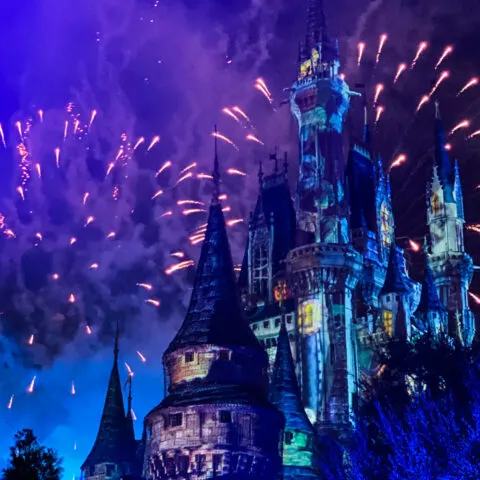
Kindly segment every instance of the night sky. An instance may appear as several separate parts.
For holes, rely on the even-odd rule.
[[[0,240],[0,425],[0,468],[4,463],[15,430],[32,426],[42,441],[58,449],[65,460],[65,479],[77,474],[95,438],[111,365],[114,326],[118,319],[122,333],[119,358],[134,370],[134,406],[137,435],[141,434],[143,416],[161,401],[163,390],[161,355],[182,320],[190,292],[193,270],[187,269],[166,276],[165,269],[181,260],[170,255],[181,249],[186,259],[197,259],[199,246],[191,246],[188,237],[206,220],[202,212],[186,216],[175,202],[186,199],[209,202],[209,182],[191,177],[174,187],[182,169],[195,162],[194,174],[211,171],[213,145],[211,134],[214,124],[240,148],[238,152],[224,141],[219,143],[224,192],[228,194],[228,219],[247,218],[256,196],[258,161],[276,147],[290,152],[292,188],[296,179],[296,126],[283,99],[295,76],[298,44],[304,34],[305,0],[167,1],[161,0],[6,0],[0,7],[0,118],[8,147],[0,152],[0,211],[6,220]],[[420,98],[429,91],[443,69],[451,74],[437,92],[446,131],[466,118],[472,124],[449,138],[454,156],[458,158],[463,182],[467,224],[480,223],[478,201],[480,136],[469,140],[466,135],[480,129],[479,85],[457,97],[457,92],[480,71],[480,13],[477,0],[355,0],[339,0],[332,4],[325,0],[330,32],[340,39],[342,69],[352,89],[362,83],[371,104],[376,84],[386,85],[379,102],[386,108],[376,130],[375,143],[387,167],[400,152],[408,156],[407,162],[392,171],[392,190],[398,237],[419,239],[425,234],[425,181],[431,167],[433,140],[433,101],[414,114]],[[22,142],[14,122],[27,126],[29,117],[27,172],[23,201],[16,187],[23,184],[16,146]],[[410,64],[421,40],[430,43],[414,70],[406,70],[394,87],[392,82],[398,63]],[[245,223],[230,228],[235,263],[240,263],[246,232]],[[142,135],[147,140],[134,153],[114,163],[124,133],[132,145]],[[359,136],[362,100],[354,99],[346,130]],[[480,264],[479,233],[466,231],[466,245],[476,264]],[[220,110],[237,105],[249,115],[252,125],[239,124]],[[273,96],[273,105],[253,87],[258,76],[264,78]],[[73,135],[75,114],[81,128],[88,124],[93,109],[99,112],[88,132]],[[380,34],[389,34],[378,65],[374,63]],[[448,44],[455,49],[436,72],[433,67]],[[357,68],[357,43],[367,43],[361,66]],[[265,148],[244,138],[249,132],[265,143]],[[230,167],[249,173],[246,177],[225,174]],[[35,374],[36,382],[32,395],[25,392]],[[56,168],[54,148],[60,148],[60,168]],[[160,142],[147,152],[153,136],[160,135]],[[476,277],[471,292],[480,293],[480,280]],[[137,286],[137,282],[152,284],[152,292]],[[150,298],[161,300],[160,308],[145,302]],[[155,176],[168,159],[173,166]],[[17,238],[8,238],[4,230],[11,229]],[[38,110],[44,111],[44,123],[39,123]],[[140,351],[148,360],[144,364],[135,351]],[[115,185],[118,189],[116,201],[111,194]],[[165,193],[152,201],[159,188]],[[70,123],[64,140],[65,119]],[[116,166],[105,176],[111,161]],[[85,227],[89,215],[96,219]],[[6,408],[13,393],[12,409]],[[171,209],[174,215],[160,217]],[[105,237],[115,230],[115,239]]]

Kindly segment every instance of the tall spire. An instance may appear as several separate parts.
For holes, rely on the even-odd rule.
[[[213,190],[212,204],[218,204],[219,200],[220,192],[220,176],[218,156],[218,142],[217,131],[217,127],[215,124],[214,129],[214,160],[213,175],[214,192]]]
[[[110,376],[108,387],[98,433],[93,447],[87,458],[82,466],[82,469],[91,467],[103,463],[111,463],[119,465],[124,465],[130,462],[134,462],[134,452],[131,451],[131,445],[128,440],[126,426],[124,405],[118,367],[118,350],[119,330],[117,322],[114,345],[114,361]]]
[[[169,346],[166,354],[184,347],[209,344],[224,346],[240,346],[263,350],[249,326],[244,316],[239,297],[224,217],[221,206],[218,201],[218,161],[216,155],[214,177],[216,189],[209,211],[209,216],[205,236],[198,263],[189,307],[185,319],[176,336]]]
[[[126,423],[127,437],[133,446],[135,443],[135,437],[133,420],[132,401],[132,384],[133,376],[129,374],[129,377],[127,381],[129,385],[128,398],[126,418]]]
[[[454,175],[448,153],[446,147],[446,143],[442,121],[441,120],[439,103],[437,100],[435,103],[435,163],[437,170],[438,177],[444,191],[444,198],[446,203],[454,203],[453,191]]]
[[[401,250],[396,245],[394,241],[390,247],[389,260],[387,270],[386,278],[380,294],[383,295],[393,293],[401,294],[409,292],[410,290],[409,286],[403,273],[403,261]]]
[[[323,0],[309,0],[307,8],[307,42],[309,42],[309,46],[310,48],[321,42],[326,29],[326,19],[325,15],[324,10]]]

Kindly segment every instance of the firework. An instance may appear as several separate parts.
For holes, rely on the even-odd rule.
[[[115,166],[114,162],[110,162],[108,166],[106,172],[106,176],[109,176],[111,172]]]
[[[38,115],[40,123],[43,123],[44,118],[44,114],[43,110],[39,109],[41,110],[38,110]]]
[[[86,330],[86,333],[89,335],[93,334],[92,333],[91,327],[88,325],[85,326]]]
[[[150,284],[144,283],[136,283],[136,286],[142,287],[143,288],[147,290],[147,291],[151,291],[153,288],[154,287]]]
[[[96,117],[98,112],[96,111],[98,110],[92,110],[90,119],[89,124],[89,129],[90,129]]]
[[[468,139],[474,138],[475,137],[479,135],[480,135],[480,130],[478,130],[474,132],[468,136]]]
[[[15,124],[17,130],[19,135],[23,142],[23,138],[22,125],[20,121],[17,121]]]
[[[390,168],[391,169],[395,168],[399,166],[404,163],[407,159],[407,158],[405,154],[401,154],[391,163]]]
[[[27,389],[27,393],[31,394],[32,392],[33,394],[36,378],[36,376],[34,376],[29,385]]]
[[[379,97],[382,92],[384,89],[384,85],[382,84],[377,84],[376,86],[374,98],[373,102],[375,106],[376,105]]]
[[[264,143],[252,134],[248,134],[246,137],[246,140],[254,142],[259,144],[263,146],[264,144]]]
[[[80,121],[77,119],[75,119],[74,124],[74,131],[73,129],[74,136],[77,132],[80,124]]]
[[[449,135],[453,135],[454,133],[460,129],[468,128],[470,125],[470,121],[468,120],[463,120],[453,127],[449,134]]]
[[[245,176],[248,175],[244,172],[237,169],[231,168],[230,167],[227,171],[227,173],[230,175],[234,175]]]
[[[150,151],[156,144],[160,142],[160,138],[159,136],[155,136],[152,140],[147,150],[148,151]]]
[[[242,223],[245,221],[241,218],[236,218],[238,219],[231,219],[226,222],[229,227],[233,226],[240,223]]]
[[[419,102],[418,106],[417,107],[416,112],[418,112],[423,106],[424,105],[430,100],[430,96],[428,95],[424,95]]]
[[[213,176],[209,174],[204,173],[200,173],[196,175],[197,180],[198,179],[213,179]]]
[[[60,147],[59,149],[58,147],[54,149],[54,151],[56,163],[57,168],[61,167],[60,166]]]
[[[256,82],[254,86],[257,90],[258,90],[266,97],[270,104],[271,102],[272,104],[272,96],[265,82],[262,78],[257,78]]]
[[[428,45],[428,43],[424,41],[422,41],[419,45],[417,49],[416,54],[411,64],[411,69],[414,69],[416,65],[416,64],[423,52],[427,49]]]
[[[0,123],[0,137],[4,148],[6,148],[6,145],[4,133],[2,125]]]
[[[222,112],[234,119],[235,121],[240,122],[239,118],[232,112],[230,108],[226,107],[222,109]]]
[[[188,172],[182,176],[176,181],[175,186],[182,182],[188,178],[192,178],[193,177],[193,173],[192,172]]]
[[[478,77],[474,77],[468,81],[457,94],[458,97],[468,89],[479,84],[479,79]]]
[[[158,308],[160,305],[160,301],[156,299],[150,299],[152,298],[145,300],[145,303],[150,304]]]
[[[29,339],[28,342],[29,345],[33,345],[34,341],[34,335],[32,334]]]
[[[386,34],[382,34],[380,37],[378,51],[377,50],[376,60],[376,64],[378,64],[379,60],[385,44],[388,38],[388,35]]]
[[[142,362],[146,363],[146,358],[141,352],[137,350],[136,352]]]
[[[165,212],[161,215],[160,214],[160,218],[168,216],[172,216],[173,214],[174,213],[170,210]]]
[[[186,216],[196,213],[202,213],[208,211],[205,209],[197,208],[194,208],[190,209],[184,209],[182,212],[183,215]]]
[[[71,395],[75,395],[76,393],[74,382],[72,380],[71,387],[70,391]]]
[[[181,262],[170,267],[165,270],[166,275],[170,275],[175,272],[192,266],[196,263],[192,260],[188,260],[188,261]]]
[[[450,55],[453,51],[453,47],[450,45],[448,45],[444,50],[437,63],[436,64],[434,69],[437,70],[440,65],[441,65],[448,55]]]
[[[358,68],[360,65],[362,60],[366,45],[364,42],[359,42],[357,46],[358,51],[357,64]]]
[[[228,198],[226,194],[222,194],[217,198],[222,201],[224,200],[228,200],[226,199]]]
[[[189,165],[183,169],[179,172],[179,175],[181,175],[186,172],[196,167],[198,163],[194,162],[193,163]]]
[[[66,138],[68,133],[68,129],[69,123],[67,119],[64,124],[64,132],[63,137],[65,141]]]
[[[106,237],[107,239],[111,239],[115,238],[116,234],[115,232],[110,232]]]
[[[145,138],[144,137],[140,137],[135,144],[133,148],[134,151],[142,144],[145,142]]]
[[[169,255],[177,258],[183,258],[185,257],[185,253],[181,251],[176,251],[178,252],[173,252]]]
[[[443,71],[432,89],[432,90],[429,95],[430,96],[432,96],[440,86],[443,82],[445,80],[450,77],[450,72],[448,71]]]
[[[152,200],[153,200],[162,195],[163,194],[163,190],[159,190],[152,196]]]
[[[401,63],[398,67],[394,79],[393,83],[396,84],[399,78],[403,72],[407,69],[407,65],[405,63]]]
[[[412,251],[417,252],[421,249],[420,244],[411,239],[409,239],[409,244]]]
[[[246,113],[241,109],[237,106],[233,106],[235,107],[232,107],[232,110],[241,115],[246,121],[250,121],[250,120]]]
[[[222,208],[222,212],[226,213],[231,211],[231,207],[229,206],[225,206],[227,207]]]
[[[71,294],[70,295],[68,299],[68,302],[72,304],[76,302],[76,299],[73,293]]]
[[[42,176],[41,171],[41,167],[39,163],[36,163],[35,166],[37,173],[40,179]]]
[[[477,295],[471,292],[468,292],[469,296],[476,302],[474,303],[480,304],[480,296]]]
[[[84,225],[86,227],[95,221],[95,217],[91,216],[89,216],[89,218],[88,216]]]
[[[384,107],[379,105],[379,106],[376,107],[376,114],[375,123],[376,125],[379,121],[381,116],[385,109]]]
[[[23,201],[25,201],[25,197],[23,188],[21,187],[23,186],[18,186],[16,189],[16,190],[19,194]]]
[[[181,206],[184,205],[188,204],[204,206],[205,204],[204,202],[193,200],[179,200],[178,202],[177,200],[177,205]]]
[[[72,245],[76,243],[77,241],[78,240],[74,237],[71,237],[70,241],[70,245]]]
[[[239,150],[238,148],[234,143],[234,142],[227,137],[223,135],[218,132],[213,132],[211,135],[217,138],[222,140],[232,146],[238,151]]]
[[[156,177],[160,175],[163,171],[172,166],[172,162],[169,160],[165,162],[156,173]]]
[[[7,408],[10,409],[11,409],[13,405],[14,395],[12,394],[8,403]]]
[[[89,269],[95,270],[99,268],[99,264],[97,263],[92,263],[89,267]]]
[[[131,368],[128,363],[124,362],[124,364],[130,377],[133,377],[134,375],[134,373],[132,369]]]

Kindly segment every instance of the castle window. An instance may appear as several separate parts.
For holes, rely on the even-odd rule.
[[[175,414],[170,414],[168,420],[168,425],[172,427],[177,427],[182,425],[182,415],[181,413],[177,413]]]
[[[113,475],[115,467],[113,466],[115,465],[107,465],[106,468],[106,475],[109,476]]]
[[[279,327],[281,322],[281,321],[280,319],[276,319],[275,322],[275,327]]]
[[[186,475],[188,474],[189,464],[189,457],[185,455],[179,455],[177,458],[178,473],[181,475]]]
[[[165,459],[165,462],[166,472],[168,476],[175,476],[176,474],[176,465],[175,458],[173,457],[169,457]]]
[[[273,338],[272,337],[271,343],[272,341],[272,346],[275,347],[277,346],[277,339]]]
[[[222,454],[213,454],[213,467],[214,473],[215,473],[219,472],[222,460]]]
[[[263,326],[264,328],[268,328],[269,326],[269,321],[264,321]]]
[[[381,206],[381,215],[380,213],[381,221],[381,234],[382,242],[383,246],[389,246],[391,242],[391,218],[390,211],[386,203],[387,202],[383,202]]]
[[[202,454],[197,454],[196,456],[195,454],[195,459],[196,469],[198,473],[200,473],[204,472],[206,465],[206,455]]]
[[[287,324],[291,324],[292,322],[292,316],[287,316]]]
[[[387,310],[383,310],[382,315],[382,319],[384,328],[386,333],[390,336],[392,336],[393,332],[393,315],[392,311]]]
[[[272,340],[268,339],[266,341],[266,348],[270,348],[271,346],[271,341]]]
[[[231,423],[232,421],[232,416],[231,411],[226,410],[222,410],[221,412],[220,410],[220,422],[223,423]]]
[[[293,433],[290,431],[286,431],[285,434],[285,443],[286,445],[290,445],[292,443],[293,439]]]
[[[331,365],[333,365],[334,364],[336,359],[335,350],[335,345],[333,344],[331,344],[330,355]]]
[[[194,361],[194,352],[186,352],[185,355],[185,363],[190,363]]]
[[[252,330],[255,331],[257,330],[258,326],[257,324],[253,324],[252,326]]]
[[[315,327],[314,321],[315,317],[314,316],[316,310],[319,314],[321,309],[316,308],[317,304],[316,302],[310,302],[305,304],[304,304],[301,310],[300,315],[299,321],[300,327],[300,331],[307,334],[312,333]]]
[[[253,284],[254,292],[261,297],[262,297],[268,294],[269,264],[269,247],[270,241],[269,234],[266,230],[265,232],[258,232],[254,241],[253,251],[252,266]]]
[[[229,361],[230,359],[230,352],[225,350],[221,350],[219,353],[219,360],[224,361]]]
[[[434,216],[439,215],[441,210],[441,206],[439,197],[437,193],[435,193],[432,195],[431,202],[432,212]]]
[[[289,337],[289,341],[292,342],[294,341],[294,336],[293,334],[289,334],[288,337]]]

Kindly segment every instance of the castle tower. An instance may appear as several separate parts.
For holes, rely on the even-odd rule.
[[[449,334],[468,346],[472,341],[475,333],[474,317],[468,306],[468,289],[473,275],[473,265],[471,257],[465,253],[463,232],[464,222],[462,189],[459,176],[458,165],[453,168],[445,146],[445,138],[439,110],[439,106],[437,101],[435,117],[435,160],[432,179],[427,186],[427,221],[430,234],[431,252],[430,263],[435,284],[438,290],[440,299],[447,310]]]
[[[114,350],[114,360],[109,382],[103,411],[97,436],[93,447],[81,468],[85,480],[112,480],[121,478],[128,479],[134,479],[139,478],[141,468],[136,456],[136,445],[133,430],[129,429],[124,407],[121,385],[118,368],[118,326],[117,329]]]
[[[427,249],[427,245],[424,244],[423,251],[425,264],[423,277],[421,285],[421,294],[420,301],[415,313],[416,322],[421,330],[429,332],[436,336],[448,333],[448,319],[446,311],[441,302],[435,285],[432,271],[429,262]]]
[[[214,183],[215,191],[210,208],[206,233],[197,268],[190,304],[182,326],[164,354],[163,360],[166,376],[169,380],[168,396],[145,418],[146,444],[144,475],[147,480],[201,479],[222,478],[230,480],[276,480],[281,470],[281,453],[279,448],[284,422],[283,416],[268,400],[267,355],[249,327],[241,308],[222,208],[218,199],[219,183],[218,159],[215,153]]]
[[[283,443],[283,480],[305,479],[320,479],[319,470],[318,446],[316,433],[305,412],[297,379],[287,330],[284,318],[282,318],[275,361],[271,383],[270,396],[271,402],[284,414],[286,422]]]
[[[319,428],[340,428],[348,425],[356,390],[357,370],[355,359],[356,336],[353,325],[353,292],[361,275],[363,261],[361,256],[350,243],[348,228],[349,209],[345,195],[344,175],[345,167],[342,132],[351,94],[346,82],[338,75],[339,63],[337,43],[331,40],[326,33],[322,1],[310,0],[308,6],[308,22],[306,42],[301,52],[299,78],[292,86],[290,100],[291,109],[298,122],[300,141],[300,170],[296,195],[297,225],[302,236],[300,246],[290,252],[287,258],[287,267],[290,282],[298,303],[298,356],[303,404],[311,421]]]

